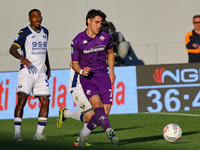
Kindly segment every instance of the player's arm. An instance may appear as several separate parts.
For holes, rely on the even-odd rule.
[[[114,51],[113,49],[109,49],[108,52],[108,59],[109,73],[110,81],[111,79],[111,84],[113,84],[116,78],[115,74],[114,73],[114,64],[115,60]]]
[[[85,67],[82,69],[79,63],[79,61],[72,61],[72,68],[73,70],[81,75],[86,76],[88,76],[89,72],[90,72],[91,68],[87,67]]]
[[[79,62],[80,58],[80,53],[78,49],[78,44],[76,42],[72,42],[71,47],[71,53],[72,63],[70,64],[73,70],[83,76],[88,76],[89,72],[90,72],[91,68],[87,67],[85,67],[82,69]]]
[[[12,44],[9,51],[11,55],[18,59],[20,59],[23,66],[25,67],[25,64],[28,68],[30,66],[31,62],[27,59],[23,57],[23,56],[19,54],[18,50],[20,47],[14,44]]]
[[[46,57],[45,64],[47,68],[46,75],[47,73],[48,80],[51,76],[51,70],[49,61],[48,52],[47,50],[46,55]]]
[[[71,59],[69,66],[74,70],[72,66],[72,61]],[[78,72],[77,73],[81,74],[81,72],[82,72],[82,76],[83,75],[83,71],[82,71],[80,70],[82,70],[84,69],[76,69],[79,70],[81,71]],[[74,63],[78,63],[79,62],[74,61]],[[75,66],[76,66],[76,65],[75,64]],[[79,65],[79,66],[80,66],[81,65]],[[78,66],[78,68],[79,68],[79,67]],[[77,64],[77,65],[78,65],[78,64]]]

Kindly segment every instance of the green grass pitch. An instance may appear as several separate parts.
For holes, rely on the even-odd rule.
[[[44,131],[48,139],[47,141],[33,141],[33,137],[35,133],[37,124],[37,118],[23,119],[21,131],[24,142],[16,142],[13,140],[14,130],[14,124],[13,120],[0,120],[0,150],[43,150],[70,150],[74,149],[103,150],[130,150],[128,149],[138,150],[196,150],[200,149],[200,110],[195,110],[184,112],[183,111],[167,114],[148,114],[142,113],[136,114],[110,115],[109,117],[111,125],[114,129],[120,141],[116,144],[112,144],[101,127],[99,127],[93,131],[91,135],[88,136],[87,142],[92,144],[94,146],[90,147],[82,148],[74,147],[73,144],[78,134],[79,130],[83,128],[83,123],[75,120],[69,119],[66,120],[61,129],[57,129],[55,123],[56,117],[52,117],[48,118],[47,126]],[[179,125],[183,131],[183,135],[181,139],[176,143],[170,143],[165,140],[162,135],[163,128],[170,123],[175,123]],[[182,115],[185,114],[197,114],[196,116],[188,115]]]

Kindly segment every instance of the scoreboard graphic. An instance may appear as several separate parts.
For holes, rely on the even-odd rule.
[[[176,111],[183,110],[188,111],[194,109],[199,109],[200,107],[200,63],[194,63],[192,64],[176,64],[166,65],[138,66],[136,71],[137,75],[137,82],[138,104],[138,112],[151,112],[172,111]]]

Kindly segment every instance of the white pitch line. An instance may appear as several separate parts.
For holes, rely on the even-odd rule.
[[[172,115],[185,116],[191,116],[200,117],[200,114],[192,114],[178,113],[162,113],[164,112],[158,113],[153,113],[145,112],[142,114],[155,114],[168,115]]]

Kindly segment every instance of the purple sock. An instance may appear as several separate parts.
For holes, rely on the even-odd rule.
[[[100,125],[105,131],[109,128],[111,128],[110,123],[108,118],[105,114],[104,112],[104,108],[100,107],[99,107],[95,109],[94,110],[95,114],[92,116],[87,126],[89,130],[90,129],[92,131],[94,129],[98,126]]]
[[[97,121],[95,113],[91,118],[89,122],[88,123],[87,128],[92,131],[93,130],[100,125],[99,124]]]

